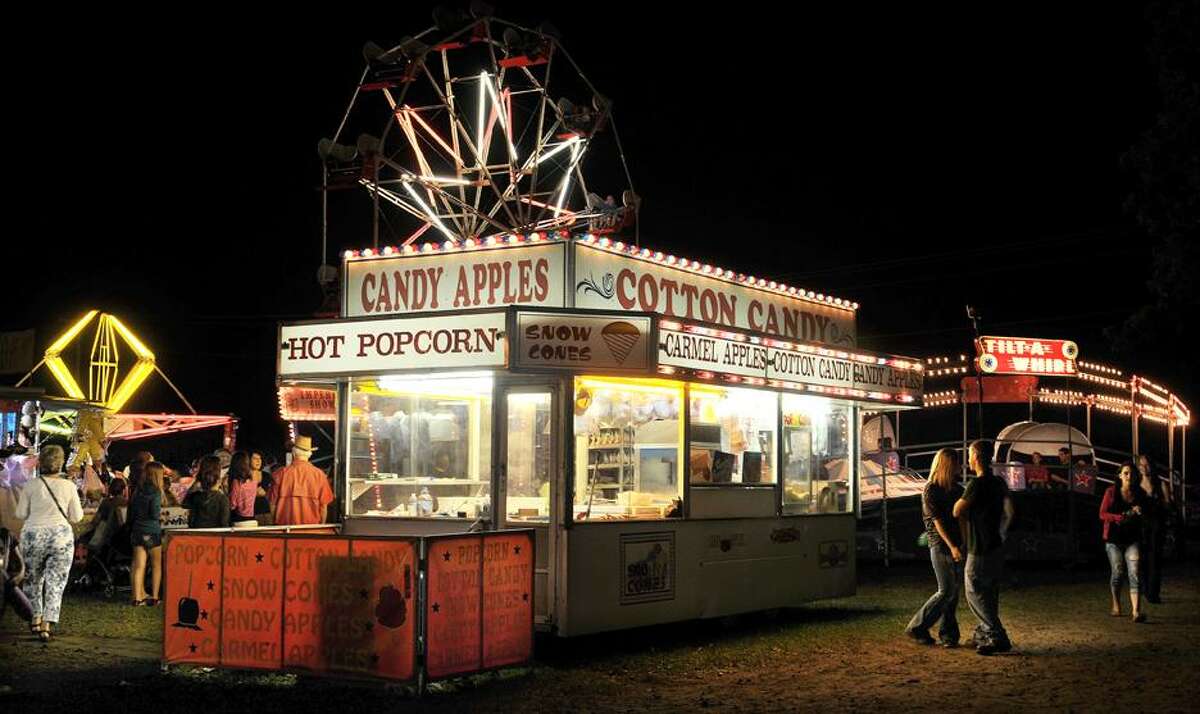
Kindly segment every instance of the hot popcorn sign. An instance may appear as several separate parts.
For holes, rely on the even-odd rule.
[[[1001,374],[1063,376],[1076,374],[1077,345],[1073,341],[1031,338],[983,336],[977,342],[978,363],[982,372],[989,374]]]

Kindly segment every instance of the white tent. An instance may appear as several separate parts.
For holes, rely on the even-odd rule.
[[[1007,456],[1010,446],[1025,432],[1039,425],[1038,422],[1030,421],[1022,421],[1007,426],[998,433],[995,440],[993,459],[994,462],[1004,462],[1008,460]],[[1043,450],[1041,453],[1046,454]]]
[[[1070,448],[1073,456],[1092,456],[1094,452],[1089,438],[1077,429],[1060,423],[1043,423],[1022,431],[1011,445],[1011,451],[1025,455],[1030,455],[1035,452],[1042,454],[1048,461],[1055,457],[1060,448]]]

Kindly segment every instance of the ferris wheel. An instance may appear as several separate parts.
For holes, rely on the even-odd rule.
[[[633,189],[608,99],[596,90],[561,44],[556,31],[546,23],[534,29],[493,17],[489,6],[474,1],[469,10],[435,9],[434,26],[389,48],[368,42],[363,51],[367,65],[337,131],[317,144],[323,164],[323,209],[326,228],[330,195],[340,189],[365,190],[373,204],[373,241],[408,245],[419,239],[467,243],[538,231],[624,233],[636,237],[636,218],[640,201]],[[589,185],[589,168],[599,162],[608,168],[596,173],[598,185]]]

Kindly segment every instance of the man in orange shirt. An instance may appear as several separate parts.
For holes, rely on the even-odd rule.
[[[315,449],[309,436],[297,436],[292,451],[293,459],[290,465],[276,471],[272,475],[274,481],[269,496],[272,517],[275,525],[325,524],[329,505],[334,497],[325,473],[308,462]]]

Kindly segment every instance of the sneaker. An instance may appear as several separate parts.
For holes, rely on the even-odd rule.
[[[935,642],[933,638],[927,632],[912,630],[906,630],[906,636],[923,645],[933,645]]]
[[[984,643],[986,644],[980,644],[976,649],[977,654],[984,656],[990,656],[998,652],[996,645]]]
[[[942,648],[951,649],[960,648],[959,640],[942,640],[938,643]]]
[[[1012,646],[1011,642],[1006,639],[1004,641],[993,644],[993,648],[995,652],[1000,653],[1006,653],[1012,651]]]

